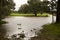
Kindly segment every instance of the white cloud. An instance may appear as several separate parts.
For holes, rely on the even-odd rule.
[[[15,8],[17,9],[14,10],[18,10],[21,5],[27,3],[27,0],[14,0],[15,4],[16,4]]]

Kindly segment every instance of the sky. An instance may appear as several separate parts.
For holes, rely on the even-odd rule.
[[[16,10],[15,8],[16,12],[22,4],[26,4],[27,2],[27,0],[14,0],[15,5],[16,4],[15,6]]]
[[[16,3],[15,7],[16,9],[14,10],[18,10],[21,5],[27,3],[27,0],[14,0],[15,5]]]

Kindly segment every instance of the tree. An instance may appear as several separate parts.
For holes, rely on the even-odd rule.
[[[49,0],[49,5],[48,5],[50,10],[50,14],[52,14],[52,23],[54,23],[54,13],[55,15],[57,8],[56,10],[57,5],[57,1],[55,0],[51,0],[50,2]]]
[[[14,5],[13,0],[0,0],[0,40],[5,40],[6,29],[4,27],[6,26],[1,25],[1,20],[2,22],[1,18],[2,19],[9,15],[12,9],[14,9],[15,3]]]
[[[41,14],[44,12],[49,12],[50,10],[48,6],[50,2],[47,0],[43,0],[41,3]]]
[[[34,13],[35,15],[36,16],[37,16],[37,12],[41,11],[40,10],[40,6],[41,8],[40,4],[40,0],[29,0],[28,3],[30,12]]]
[[[27,13],[28,11],[28,5],[26,4],[22,4],[24,5],[20,5],[22,6],[20,7],[18,12],[21,13]]]
[[[14,4],[13,0],[0,0],[0,22],[2,18],[4,18],[9,15],[12,9],[14,9],[15,3]]]
[[[56,19],[56,23],[60,23],[60,0],[58,0],[58,1],[57,5],[58,3],[57,8],[57,12]]]
[[[37,14],[39,11],[42,15],[43,12],[49,12],[50,10],[48,6],[49,2],[48,0],[40,1],[42,0],[29,0],[28,2],[29,6],[30,10],[29,8],[30,12],[32,12],[36,15],[34,16],[37,16]]]
[[[27,13],[27,12],[35,14],[36,17],[37,15],[37,13],[41,13],[42,14],[44,12],[49,12],[50,11],[48,6],[47,6],[49,3],[49,1],[44,0],[46,1],[36,0],[28,0],[28,4],[25,4],[21,5],[20,10],[19,8],[19,12]]]

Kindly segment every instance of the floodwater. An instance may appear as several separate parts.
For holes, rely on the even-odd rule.
[[[43,28],[41,26],[45,24],[51,23],[52,21],[52,15],[48,16],[50,17],[18,17],[20,16],[13,17],[9,17],[4,19],[4,21],[7,21],[9,23],[5,24],[4,24],[7,31],[7,34],[10,35],[17,34],[23,32],[24,32],[24,33],[26,37],[27,38],[34,37],[38,31],[39,30]],[[54,17],[54,21],[56,19],[55,15]],[[27,40],[27,39],[26,38],[26,40]]]

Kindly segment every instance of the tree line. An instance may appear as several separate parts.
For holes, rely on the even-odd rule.
[[[56,12],[57,5],[57,1],[54,0],[53,4],[52,1],[44,0],[43,1],[39,0],[28,0],[27,3],[29,4],[25,4],[21,5],[21,6],[18,11],[20,13],[31,13],[35,14],[36,17],[37,15],[37,13],[41,13],[42,14],[44,12],[49,13],[51,10],[55,10],[52,12]],[[52,8],[53,8],[54,9],[52,9]]]

